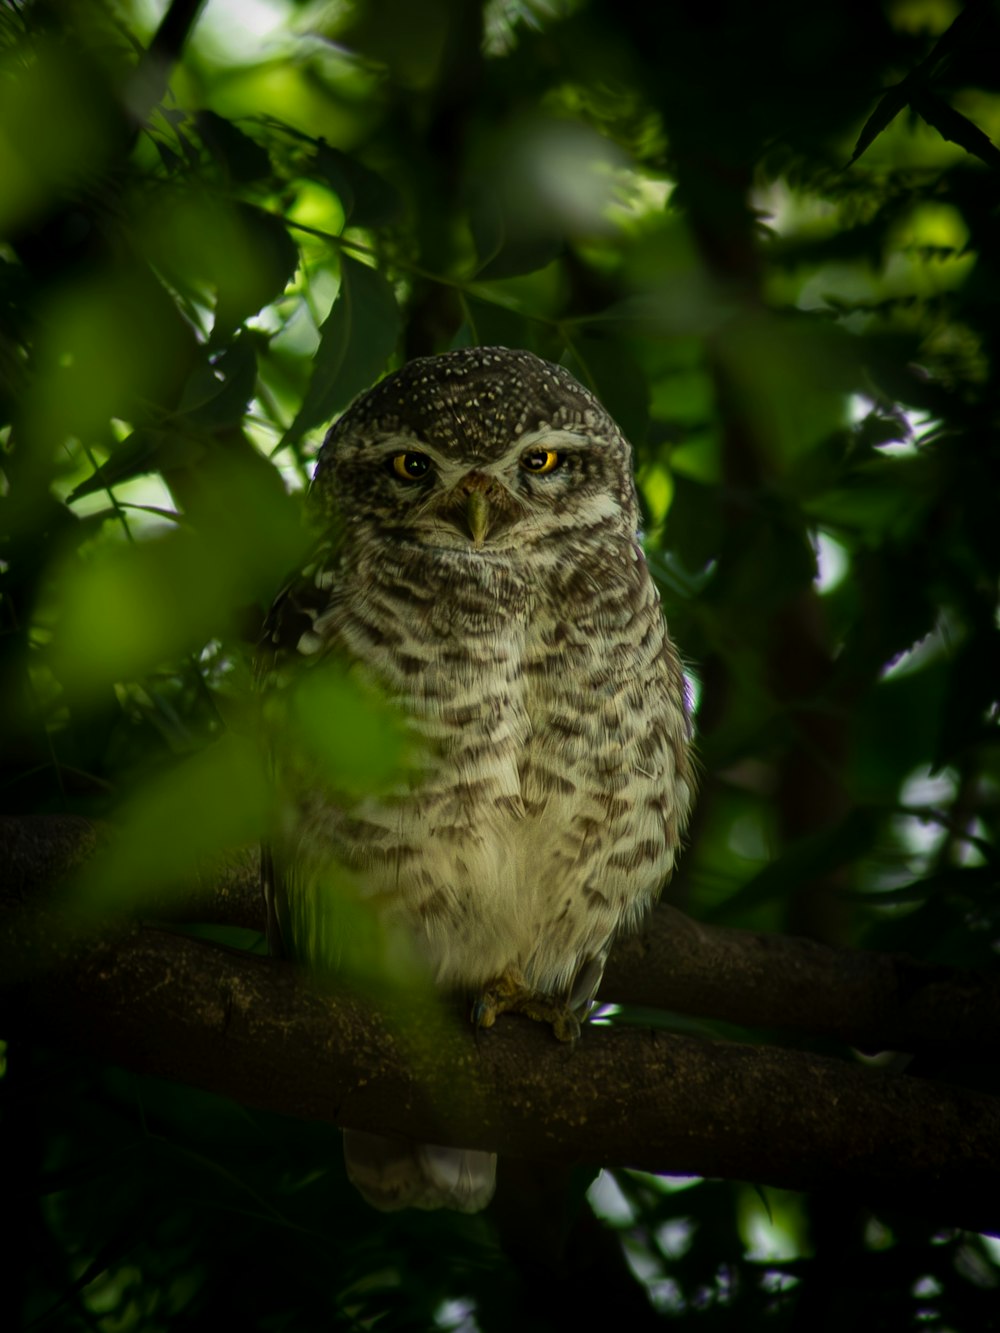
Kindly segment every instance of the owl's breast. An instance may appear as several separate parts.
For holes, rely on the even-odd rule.
[[[439,584],[432,598],[433,575],[371,590],[338,614],[341,641],[394,695],[427,745],[428,759],[419,781],[404,793],[363,802],[339,828],[343,859],[362,877],[366,893],[414,930],[442,983],[473,986],[487,982],[513,963],[543,990],[568,987],[582,958],[600,953],[617,927],[638,917],[670,870],[688,804],[683,686],[652,585],[626,553],[619,586],[610,586],[605,573],[588,603],[486,566],[473,576],[460,566],[434,569]]]

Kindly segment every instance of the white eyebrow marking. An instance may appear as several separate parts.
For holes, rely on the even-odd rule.
[[[523,453],[534,447],[544,445],[549,448],[562,446],[573,447],[588,443],[590,437],[579,431],[543,427],[520,436],[511,446],[511,452]]]
[[[370,450],[384,458],[388,458],[403,452],[417,452],[425,454],[437,463],[442,462],[442,456],[435,448],[413,433],[408,435],[395,435],[372,441],[370,445]]]

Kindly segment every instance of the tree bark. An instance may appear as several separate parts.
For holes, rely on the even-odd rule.
[[[661,903],[639,934],[619,941],[609,960],[600,994],[601,1002],[635,1005],[737,1024],[839,1040],[866,1052],[938,1053],[981,1060],[1000,1053],[1000,975],[931,964],[907,956],[832,948],[807,939],[702,924]],[[41,886],[58,880],[107,845],[108,830],[76,816],[0,817],[0,901],[27,902],[37,899]],[[232,925],[265,930],[256,847],[236,851],[206,868],[197,882],[162,900],[140,899],[146,918]]]
[[[334,987],[321,988],[290,965],[129,922],[110,935],[87,931],[46,895],[24,902],[32,862],[18,821],[7,821],[6,890],[0,910],[0,1022],[4,1031],[73,1045],[134,1070],[187,1082],[251,1105],[300,1117],[555,1161],[585,1161],[673,1174],[720,1176],[793,1189],[845,1190],[860,1200],[913,1208],[943,1224],[996,1232],[1000,1224],[1000,1099],[959,1087],[869,1069],[798,1050],[698,1039],[645,1028],[592,1026],[573,1049],[555,1042],[546,1028],[508,1017],[477,1039],[463,1020],[430,994],[382,997],[378,1009]],[[61,853],[50,854],[47,868],[79,854],[79,834],[61,824]],[[27,841],[53,852],[35,821]]]

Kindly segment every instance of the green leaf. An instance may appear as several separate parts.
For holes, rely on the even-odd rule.
[[[68,498],[70,502],[148,473],[196,465],[205,455],[205,444],[181,432],[142,427],[129,434],[115,449],[109,458],[86,480],[73,489]]]
[[[584,330],[573,335],[562,363],[599,399],[636,449],[644,443],[649,423],[649,387],[644,372],[626,344],[615,338]]]
[[[564,239],[555,237],[542,237],[498,243],[497,249],[478,271],[477,278],[483,280],[492,280],[520,276],[541,270],[560,256],[566,250]]]
[[[243,330],[232,344],[193,374],[185,385],[177,410],[192,424],[207,430],[235,424],[241,420],[255,389],[257,366],[254,337]]]
[[[277,695],[276,706],[280,714],[280,729],[295,746],[299,758],[315,766],[323,785],[353,795],[383,789],[399,777],[402,764],[414,746],[398,710],[339,666],[323,664],[303,672],[286,694]]]
[[[304,160],[297,161],[298,173],[331,189],[340,200],[345,215],[355,226],[368,227],[386,226],[398,221],[403,211],[403,198],[395,185],[352,155],[332,146],[321,136],[313,136],[272,116],[267,123],[297,142],[309,145],[312,151]]]
[[[462,345],[499,346],[533,348],[537,331],[531,320],[504,305],[492,300],[465,295],[463,304],[467,317],[466,328],[462,330]],[[471,335],[471,342],[466,335]]]
[[[319,140],[311,164],[310,176],[329,186],[340,200],[346,217],[352,225],[363,227],[382,227],[397,221],[402,211],[402,199],[397,189],[381,176],[351,156]]]
[[[195,113],[195,121],[202,141],[210,153],[225,169],[232,181],[243,184],[260,180],[268,176],[272,170],[270,158],[266,150],[228,120],[210,110],[202,110]]]
[[[723,545],[725,526],[725,513],[722,495],[717,487],[705,485],[680,473],[673,473],[674,497],[667,519],[667,540],[671,548],[676,551],[683,566],[689,570],[704,571],[711,561],[717,558]]]
[[[262,758],[254,742],[230,734],[145,784],[119,813],[116,834],[107,851],[88,864],[76,886],[79,904],[86,909],[102,911],[125,908],[169,890],[182,891],[211,857],[262,836],[267,829],[270,794]]]
[[[247,607],[274,597],[285,571],[299,565],[307,537],[300,523],[299,503],[274,484],[273,472],[256,455],[246,458],[217,453],[199,476],[197,530],[187,525],[168,534],[129,545],[109,543],[57,571],[49,662],[56,677],[81,698],[93,698],[112,683],[140,679],[161,665],[200,648],[210,639],[237,635],[243,628]]]
[[[233,262],[218,270],[216,317],[211,341],[214,345],[229,337],[244,320],[281,295],[299,265],[299,250],[290,237],[285,223],[273,214],[247,204],[237,204],[233,210],[231,221],[234,248]]]
[[[140,427],[127,436],[93,475],[75,488],[68,498],[72,502],[92,493],[127,481],[139,475],[195,467],[205,459],[209,446],[207,438],[199,438],[199,431],[210,431],[239,422],[254,391],[256,379],[256,351],[251,337],[240,335],[232,345],[211,361],[203,361],[185,383],[177,411],[185,419],[174,429]]]
[[[875,109],[868,118],[859,135],[847,166],[852,166],[875,140],[907,105],[912,86],[905,80],[887,91],[880,100]]]
[[[751,1187],[762,1205],[770,1225],[773,1226],[774,1220],[769,1200],[764,1190],[757,1184],[751,1183]]]
[[[391,287],[380,271],[342,254],[340,289],[329,315],[324,322],[308,388],[301,406],[282,443],[294,442],[315,425],[328,423],[360,392],[371,385],[383,369],[395,348],[400,326],[400,316]]]
[[[983,131],[967,118],[930,90],[924,90],[911,98],[911,105],[926,123],[936,130],[947,141],[957,144],[995,170],[1000,169],[1000,151]]]
[[[961,47],[971,42],[985,17],[986,5],[970,3],[956,18],[940,38],[926,58],[922,61],[899,83],[887,90],[866,122],[858,138],[847,167],[852,166],[906,105],[911,105],[923,116],[916,102],[926,95],[937,100],[929,90],[930,82],[943,73]]]
[[[544,268],[566,250],[565,237],[552,228],[518,226],[512,220],[499,195],[491,190],[481,189],[475,194],[470,211],[470,227],[479,263],[477,278],[485,281],[524,275]]]

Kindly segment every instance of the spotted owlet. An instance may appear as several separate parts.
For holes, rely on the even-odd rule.
[[[301,776],[286,829],[263,864],[269,919],[285,950],[323,964],[323,947],[298,938],[312,895],[337,892],[316,867],[326,864],[349,876],[381,915],[409,929],[440,987],[469,996],[473,1021],[488,1027],[506,1009],[549,1021],[558,1037],[573,1038],[599,985],[612,940],[640,920],[671,871],[690,805],[692,784],[684,679],[637,536],[639,518],[628,443],[603,407],[567,371],[527,352],[496,347],[459,350],[410,362],[358,399],[325,437],[311,494],[329,536],[308,571],[274,604],[264,646],[276,661],[338,659],[371,678],[400,706],[431,755],[415,785],[354,804]],[[369,1201],[382,1208],[444,1206],[472,1212],[489,1202],[495,1175],[494,1156],[350,1131],[344,1135],[348,1174]]]

